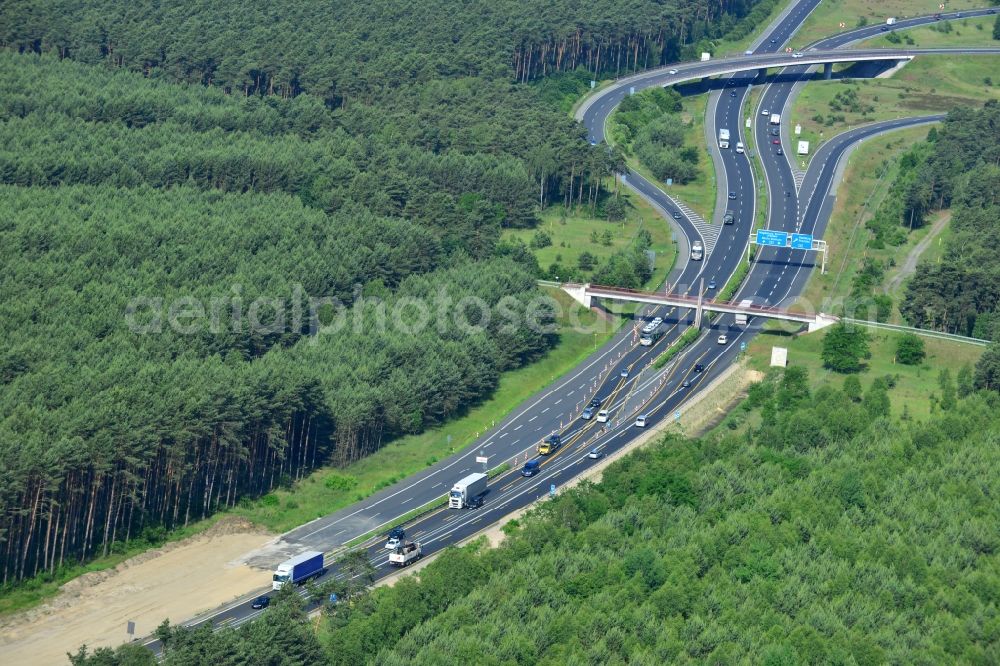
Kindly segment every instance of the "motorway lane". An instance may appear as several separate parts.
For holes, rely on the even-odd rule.
[[[666,336],[655,348],[634,348],[630,329],[618,334],[583,366],[551,389],[546,389],[526,407],[466,450],[354,507],[309,524],[285,536],[289,552],[276,551],[271,558],[279,560],[291,552],[299,552],[317,542],[339,544],[377,527],[443,493],[454,480],[477,468],[472,460],[482,448],[494,447],[494,460],[505,460],[528,453],[547,432],[563,428],[571,443],[545,461],[542,474],[519,484],[515,469],[490,485],[502,484],[485,508],[456,518],[435,511],[407,527],[420,537],[426,534],[428,553],[476,532],[479,528],[536,499],[550,483],[561,483],[573,477],[588,464],[584,451],[594,444],[611,450],[629,442],[639,432],[630,416],[615,415],[606,431],[592,422],[580,424],[574,416],[593,393],[613,399],[611,404],[620,409],[625,401],[613,401],[643,376],[634,372],[629,379],[614,376],[622,366],[640,370],[671,337]],[[738,352],[739,342],[755,330],[753,322],[746,330],[734,329],[729,345],[718,347],[714,340],[716,331],[726,327],[723,317],[694,345],[670,364],[648,410],[651,424],[670,416],[685,399],[720,372]],[[245,603],[241,602],[194,621],[235,624],[256,616]],[[690,286],[711,262],[686,262],[675,281]],[[645,183],[662,208],[672,211],[672,202],[651,183]],[[690,320],[690,312],[666,312],[675,323]],[[705,372],[693,373],[693,359],[705,360]],[[732,251],[716,252],[720,262],[737,255]],[[375,543],[370,551],[373,560],[382,563]],[[698,71],[696,64],[685,69],[687,76]],[[603,133],[603,119],[591,134]],[[447,528],[432,521],[451,522]],[[686,379],[692,384],[687,389],[681,386]],[[643,186],[634,176],[631,185]],[[683,218],[680,222],[691,228],[690,222]],[[755,63],[771,62],[761,59],[749,61]]]
[[[689,81],[745,71],[815,65],[830,62],[885,61],[902,60],[921,55],[991,55],[1000,53],[1000,47],[957,47],[953,48],[909,48],[887,49],[872,48],[860,49],[813,48],[800,54],[768,53],[735,56],[702,62],[680,64],[665,67],[624,78],[587,99],[578,109],[574,116],[587,127],[590,140],[595,143],[603,142],[605,135],[605,123],[609,115],[632,89],[636,91],[653,86],[670,86]]]
[[[438,509],[407,525],[408,535],[421,543],[427,554],[432,554],[494,522],[546,494],[550,484],[562,485],[594,463],[585,454],[593,447],[605,453],[617,451],[643,431],[634,425],[633,415],[614,415],[607,431],[594,422],[575,422],[567,432],[568,443],[555,454],[544,459],[541,473],[529,479],[521,478],[516,470],[512,470],[491,481],[486,505],[482,509],[462,511]],[[752,337],[764,322],[753,319],[748,327],[729,329],[730,344],[720,347],[714,339],[722,326],[715,325],[692,346],[667,367],[663,382],[653,387],[656,392],[640,411],[647,415],[651,425],[672,417],[698,389],[718,375],[739,353],[739,343]],[[806,230],[820,234],[831,210],[828,192],[843,155],[858,141],[892,129],[940,120],[940,115],[924,118],[895,120],[856,129],[831,140],[816,156],[807,175],[805,192],[810,194],[810,210],[816,210],[816,226]],[[201,620],[219,626],[237,626],[258,616],[262,612],[249,609],[249,602],[258,591],[238,603]],[[376,578],[390,575],[395,570],[387,565],[387,556],[380,539],[373,539],[366,545],[369,560],[377,569]],[[622,402],[615,399],[629,383],[619,377],[610,388],[610,405],[620,407]],[[797,277],[790,281],[791,287],[806,277],[811,264],[802,262],[796,266]],[[693,371],[694,363],[703,363],[706,369],[700,373]],[[630,381],[638,380],[640,375],[630,374]],[[149,641],[150,648],[157,649],[156,641]],[[687,389],[681,385],[686,379],[691,384]],[[337,575],[335,565],[330,575]]]
[[[751,118],[769,195],[768,229],[810,233],[819,238],[829,213],[824,218],[817,207],[824,204],[832,205],[828,197],[812,197],[811,192],[817,184],[801,181],[805,189],[799,193],[791,148],[788,112],[799,81],[810,79],[809,66],[786,67],[767,85]],[[813,266],[815,254],[781,248],[758,248],[755,265],[737,298],[752,297],[756,303],[774,305],[787,304],[795,299],[808,278],[808,271],[801,271],[802,266]],[[833,50],[885,32],[883,24],[846,31],[814,43],[809,50]],[[957,18],[953,13],[936,20],[932,15],[900,20],[893,29],[914,27]],[[763,110],[780,113],[782,118],[780,145],[773,145],[770,123]],[[993,8],[961,13],[963,17],[990,14]],[[801,206],[801,193],[809,193],[806,199],[808,206]],[[841,142],[853,136],[851,131],[840,136]],[[822,228],[816,230],[817,220],[824,220]],[[776,154],[779,147],[783,148],[784,155]],[[809,178],[800,172],[799,178]]]
[[[383,528],[398,518],[433,501],[449,490],[453,482],[482,467],[474,461],[481,451],[490,458],[490,468],[514,460],[523,460],[545,436],[553,432],[573,433],[578,415],[589,400],[595,397],[606,400],[613,391],[630,388],[635,376],[622,380],[619,375],[624,367],[638,372],[679,333],[676,325],[653,347],[638,346],[633,327],[627,326],[600,350],[567,376],[530,399],[497,427],[491,427],[474,443],[449,458],[334,514],[317,519],[284,535],[274,544],[249,559],[248,564],[266,569],[304,550],[332,551],[337,547],[369,532]],[[697,233],[690,221],[681,214],[681,219],[673,220],[672,214],[679,211],[663,193],[636,176],[629,185],[640,189],[687,236]],[[687,261],[688,253],[685,248],[671,277],[671,282],[688,291],[702,273],[704,263]],[[691,320],[690,311],[676,312],[672,309],[648,307],[645,312],[645,320],[661,315],[669,324],[680,319]]]

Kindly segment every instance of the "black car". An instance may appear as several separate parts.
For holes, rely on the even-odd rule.
[[[268,607],[270,602],[270,598],[266,595],[262,595],[253,600],[251,604],[251,609],[263,609]]]
[[[732,97],[736,97],[736,92],[734,91],[730,91],[730,96]]]
[[[682,216],[680,212],[674,211],[672,214],[673,218],[678,220],[682,219]]]
[[[391,539],[393,538],[402,539],[405,537],[405,530],[401,527],[395,527],[388,532],[387,536]]]
[[[736,198],[736,193],[734,192],[729,192],[728,197],[731,200],[735,200]]]
[[[704,365],[700,364],[695,364],[694,368],[694,372],[696,373],[700,373],[704,371]]]
[[[777,136],[780,134],[780,130],[775,127],[773,127],[769,129],[769,134],[773,136]]]
[[[591,400],[588,404],[588,407],[593,408],[595,409],[600,407],[602,403],[600,399],[595,397],[595,398]]]
[[[779,147],[776,152],[777,155],[783,155],[783,151],[782,148]]]
[[[734,224],[735,217],[732,213],[727,211],[723,218],[723,224],[730,225]]]

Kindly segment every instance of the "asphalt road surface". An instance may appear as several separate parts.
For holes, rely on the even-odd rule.
[[[486,454],[491,469],[506,461],[513,469],[491,480],[483,508],[472,510],[433,508],[406,524],[407,537],[420,542],[425,554],[435,553],[549,493],[597,462],[587,454],[595,448],[603,455],[623,447],[642,432],[634,417],[644,413],[649,427],[683,410],[685,401],[735,359],[741,347],[764,323],[759,318],[740,328],[729,315],[705,324],[701,338],[660,370],[651,367],[652,360],[694,320],[692,311],[649,307],[635,327],[626,327],[570,373],[539,393],[461,452],[352,506],[291,531],[254,564],[267,568],[306,549],[328,552],[374,530],[383,530],[393,521],[442,497],[459,478],[483,468],[474,458]],[[594,142],[604,139],[604,122],[631,87],[638,89],[724,73],[734,67],[750,70],[733,84],[735,96],[723,94],[715,123],[739,121],[746,87],[761,67],[883,57],[904,58],[921,53],[1000,53],[1000,49],[923,49],[843,51],[831,53],[837,44],[831,43],[800,58],[766,52],[770,45],[780,49],[818,0],[804,0],[783,15],[766,34],[757,54],[705,63],[690,63],[635,76],[591,99],[580,114]],[[825,143],[801,178],[802,205],[791,169],[781,160],[764,160],[770,190],[780,192],[791,184],[788,196],[773,196],[768,227],[821,235],[832,206],[831,190],[838,177],[841,158],[857,141],[891,129],[939,119],[925,118],[896,120],[855,129]],[[744,254],[755,213],[754,183],[748,156],[731,149],[723,159],[736,223],[717,228],[718,238],[703,261],[690,261],[684,252],[669,280],[675,291],[692,292],[703,278],[722,286]],[[795,296],[804,284],[816,257],[771,247],[760,254],[738,297],[778,305]],[[702,230],[656,185],[635,174],[627,174],[627,184],[659,207],[688,240],[702,238]],[[187,624],[235,626],[260,615],[248,605],[264,588]],[[519,474],[521,462],[534,456],[537,443],[551,432],[561,432],[565,443],[556,453],[542,458],[541,473],[527,479]],[[380,537],[362,544],[379,577],[393,573]],[[636,329],[655,315],[663,318],[662,335],[651,347],[637,344]],[[595,397],[611,412],[608,423],[580,419],[582,408]],[[831,39],[864,38],[853,31]],[[717,337],[726,332],[728,343],[720,346]],[[148,641],[150,649],[158,650],[157,641]],[[334,564],[327,576],[338,574]],[[270,583],[263,573],[262,586]]]

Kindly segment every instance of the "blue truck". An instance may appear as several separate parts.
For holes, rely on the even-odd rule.
[[[312,551],[307,551],[278,565],[273,575],[272,586],[275,590],[281,589],[286,584],[302,584],[311,578],[322,576],[327,571],[323,568],[324,558],[322,552]]]

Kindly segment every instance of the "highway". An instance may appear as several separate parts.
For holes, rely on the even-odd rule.
[[[684,331],[694,317],[690,311],[666,310],[654,313],[664,318],[665,335],[649,348],[638,345],[634,328],[627,326],[570,373],[525,402],[511,416],[496,425],[487,424],[476,442],[442,461],[350,507],[311,522],[287,534],[249,563],[268,570],[289,556],[312,549],[328,552],[372,531],[384,532],[390,523],[441,498],[456,480],[484,466],[474,461],[479,454],[489,457],[489,469],[506,462],[513,468],[491,480],[484,507],[474,510],[433,508],[406,523],[407,537],[419,541],[428,555],[469,536],[557,488],[598,462],[586,456],[595,447],[603,454],[616,452],[644,431],[634,425],[636,414],[647,414],[649,426],[674,417],[690,396],[717,376],[740,354],[740,343],[748,340],[764,322],[753,319],[748,327],[736,327],[729,315],[704,324],[702,337],[660,370],[652,367],[651,360]],[[692,292],[702,278],[716,281],[720,288],[742,259],[756,212],[755,186],[748,155],[729,150],[723,158],[727,187],[736,197],[727,201],[736,215],[736,224],[723,226],[694,220],[656,185],[631,172],[625,182],[657,207],[686,240],[717,234],[704,261],[690,261],[682,242],[678,265],[667,280],[680,292]],[[733,89],[746,85],[759,68],[833,61],[906,58],[921,53],[1000,53],[1000,49],[935,49],[835,51],[825,47],[796,59],[790,54],[763,53],[701,63],[689,63],[630,77],[592,97],[579,112],[593,142],[603,141],[605,121],[632,86],[638,89],[736,71],[748,71]],[[826,143],[800,179],[807,198],[800,203],[794,185],[771,206],[769,227],[822,235],[831,208],[831,192],[842,156],[858,141],[885,131],[938,118],[892,120],[859,128]],[[760,253],[738,297],[775,304],[792,299],[805,282],[814,257],[771,248]],[[185,624],[236,626],[266,612],[250,610],[249,601],[269,586],[269,576],[262,572],[261,590]],[[561,432],[566,443],[554,454],[543,458],[541,473],[529,479],[519,476],[520,466],[543,437],[552,432]],[[780,47],[819,0],[803,0],[783,15],[765,35]],[[379,578],[394,572],[381,545],[385,538],[375,536],[363,544]],[[716,115],[716,123],[742,119],[742,93],[724,95]],[[785,187],[793,176],[786,162],[764,160],[770,189]],[[583,407],[596,396],[612,413],[607,425],[579,418]],[[718,333],[728,333],[728,345],[717,344]],[[159,649],[155,641],[146,642],[151,649]],[[732,127],[741,131],[742,121]]]

